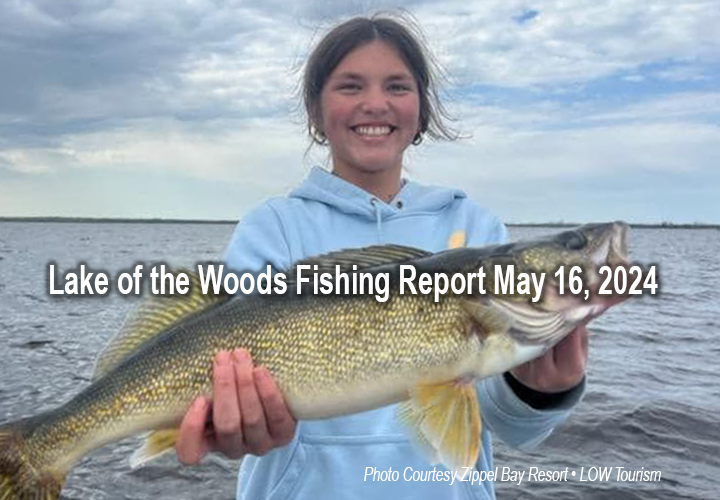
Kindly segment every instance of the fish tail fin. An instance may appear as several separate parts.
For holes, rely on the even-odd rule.
[[[0,425],[0,500],[28,500],[32,499],[45,500],[58,500],[64,479],[64,474],[57,473],[51,470],[37,467],[33,462],[37,460],[36,453],[27,446],[25,438],[32,426],[28,426],[26,420]]]

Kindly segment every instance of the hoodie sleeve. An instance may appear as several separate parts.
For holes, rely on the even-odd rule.
[[[538,445],[553,432],[554,427],[563,423],[570,415],[572,406],[576,404],[584,390],[584,380],[576,391],[577,397],[566,401],[557,406],[541,410],[533,408],[519,398],[514,393],[502,375],[487,379],[478,384],[478,395],[484,421],[496,436],[500,437],[507,445],[523,450],[530,449]]]
[[[223,255],[223,259],[230,269],[237,271],[248,271],[252,272],[260,270],[269,264],[276,269],[287,269],[290,265],[290,252],[281,220],[276,211],[269,202],[263,204],[249,212],[238,224]]]
[[[558,404],[539,409],[534,408],[520,398],[513,390],[503,376],[499,375],[482,381],[477,384],[478,395],[484,421],[492,432],[510,446],[521,449],[529,449],[537,445],[550,435],[554,427],[564,422],[570,414],[571,408],[583,397],[585,380],[578,388],[572,390],[570,397],[564,399]],[[507,230],[497,217],[477,206],[472,226],[468,228],[468,246],[478,246],[507,242]]]

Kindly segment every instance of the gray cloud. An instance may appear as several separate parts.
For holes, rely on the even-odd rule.
[[[41,136],[56,133],[58,124],[72,128],[92,125],[95,119],[105,126],[111,126],[119,121],[157,116],[175,116],[190,120],[244,113],[250,115],[270,112],[278,107],[276,99],[257,99],[252,92],[264,75],[255,73],[249,81],[244,95],[239,95],[244,105],[228,107],[228,96],[216,91],[231,82],[197,81],[191,77],[213,60],[222,62],[220,69],[229,78],[243,78],[243,68],[278,69],[285,66],[287,57],[282,49],[283,38],[268,15],[229,4],[158,2],[53,2],[3,2],[0,7],[0,65],[10,69],[0,83],[0,124],[8,133],[11,126],[17,126],[25,134]]]

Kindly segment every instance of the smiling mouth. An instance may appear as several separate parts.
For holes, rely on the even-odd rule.
[[[397,128],[390,125],[383,125],[381,126],[355,126],[350,128],[359,135],[367,137],[380,137],[389,135]]]

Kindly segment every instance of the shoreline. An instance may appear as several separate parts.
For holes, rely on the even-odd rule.
[[[143,219],[139,218],[103,218],[81,217],[54,217],[50,216],[36,217],[8,217],[0,216],[0,222],[52,223],[125,223],[148,224],[213,224],[222,225],[237,224],[237,220],[182,219],[150,218]],[[670,222],[652,223],[638,223],[628,222],[630,228],[692,229],[720,229],[720,223],[674,223]],[[556,222],[509,222],[505,224],[509,227],[556,227],[561,228],[582,226],[580,222]]]

